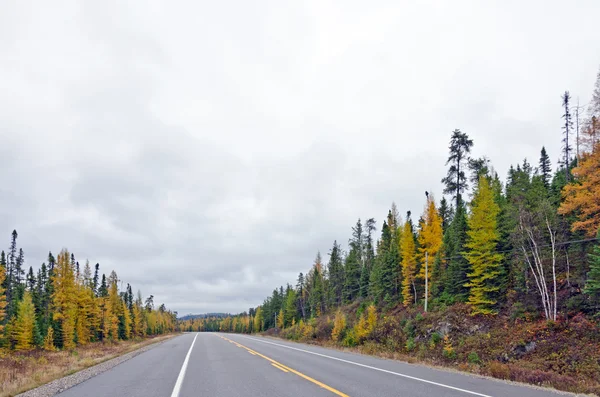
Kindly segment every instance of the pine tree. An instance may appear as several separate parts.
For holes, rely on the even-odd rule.
[[[445,165],[451,164],[447,175],[441,182],[445,185],[444,194],[451,194],[454,198],[456,203],[455,207],[458,208],[461,202],[461,193],[468,187],[465,169],[469,154],[473,145],[473,141],[469,138],[467,134],[462,132],[458,128],[452,132],[449,149],[450,154]]]
[[[25,291],[23,298],[18,304],[17,311],[17,315],[15,327],[13,330],[14,340],[16,341],[15,350],[20,351],[32,350],[35,346],[35,342],[37,331],[37,325],[35,319],[35,308],[29,291]]]
[[[284,308],[284,326],[286,327],[290,326],[295,319],[297,315],[296,298],[296,292],[291,287],[286,293],[285,303]]]
[[[550,188],[550,184],[551,178],[552,167],[550,159],[546,151],[545,147],[542,147],[540,156],[539,165],[539,172],[542,178],[545,187],[548,189]]]
[[[496,302],[491,295],[499,289],[497,282],[498,277],[501,273],[500,270],[502,255],[496,252],[499,235],[497,227],[497,219],[500,209],[495,201],[489,178],[482,176],[475,192],[472,204],[472,211],[468,221],[469,230],[467,232],[468,237],[466,245],[467,250],[464,255],[471,265],[471,271],[468,275],[469,281],[466,285],[469,289],[468,303],[471,307],[473,315],[480,314],[488,315],[497,313],[495,306]]]
[[[402,259],[402,290],[404,306],[408,306],[412,303],[417,303],[417,294],[415,282],[417,262],[416,261],[416,249],[412,224],[408,217],[403,228],[403,232],[401,236],[400,245],[400,251]]]

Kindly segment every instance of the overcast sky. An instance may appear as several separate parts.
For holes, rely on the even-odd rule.
[[[567,90],[583,104],[589,100],[600,63],[599,0],[579,1],[324,1],[51,1],[3,0],[0,15],[0,236],[8,248],[11,231],[16,228],[29,265],[37,269],[48,253],[66,247],[82,262],[100,263],[107,275],[113,268],[124,281],[181,314],[214,311],[238,312],[260,304],[276,285],[294,281],[298,273],[308,271],[317,251],[327,253],[334,239],[346,243],[356,219],[374,217],[380,226],[393,200],[402,212],[422,213],[425,189],[440,199],[450,132],[458,127],[475,139],[473,155],[487,155],[504,180],[509,165],[527,158],[536,163],[543,144],[554,161],[560,154],[561,93]]]

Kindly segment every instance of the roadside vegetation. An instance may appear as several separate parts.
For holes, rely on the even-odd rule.
[[[176,329],[176,313],[169,311],[163,304],[156,308],[152,294],[144,302],[140,292],[135,299],[129,283],[124,291],[119,290],[120,281],[113,270],[108,277],[99,271],[100,267],[97,263],[93,271],[88,261],[81,267],[74,255],[63,249],[56,258],[49,252],[47,263],[42,263],[36,273],[31,265],[25,273],[25,258],[23,250],[17,247],[18,234],[14,230],[8,252],[0,251],[0,395],[4,396],[33,387],[153,342],[144,338],[170,333]]]
[[[526,159],[511,167],[504,182],[486,156],[473,156],[474,142],[466,133],[457,129],[451,133],[447,166],[442,182],[444,196],[438,203],[430,192],[424,192],[424,208],[418,219],[408,210],[403,217],[394,203],[381,224],[379,239],[375,236],[377,223],[372,217],[363,223],[360,218],[352,228],[347,250],[335,240],[326,263],[318,252],[308,274],[300,273],[295,284],[275,288],[260,306],[235,316],[192,319],[179,323],[183,330],[254,333],[259,332],[294,340],[357,349],[363,352],[454,367],[467,371],[571,391],[600,393],[600,72],[585,117],[574,119],[570,93],[562,94],[561,113],[549,116],[556,119],[556,140],[562,128],[562,151],[552,155],[560,159],[557,168],[553,166],[550,155],[542,145],[535,165]],[[402,172],[419,172],[412,170],[399,170],[398,183],[402,182]]]

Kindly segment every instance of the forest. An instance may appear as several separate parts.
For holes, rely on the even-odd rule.
[[[98,263],[92,268],[88,260],[82,267],[73,254],[64,249],[56,257],[50,252],[47,259],[35,273],[31,265],[26,273],[24,267],[25,260],[23,250],[17,247],[18,233],[14,230],[8,251],[0,253],[0,350],[17,351],[30,351],[34,349],[53,351],[58,349],[71,350],[78,346],[86,345],[91,342],[126,340],[175,331],[177,313],[169,311],[163,304],[156,308],[152,294],[144,300],[140,292],[134,297],[131,285],[127,284],[123,291],[119,290],[121,282],[114,270],[108,276],[100,273],[100,267]]]
[[[444,195],[439,201],[430,193],[424,192],[423,212],[416,216],[409,211],[402,215],[394,202],[380,226],[374,218],[358,219],[352,227],[347,247],[335,240],[324,259],[319,251],[307,273],[299,273],[295,282],[275,288],[262,304],[238,315],[192,319],[180,323],[183,330],[249,333],[261,332],[290,339],[362,348],[365,352],[384,351],[389,355],[399,352],[437,363],[449,361],[478,366],[477,371],[503,378],[543,383],[537,379],[553,372],[551,384],[568,389],[571,379],[577,379],[589,386],[571,390],[600,390],[600,385],[594,379],[600,371],[600,145],[600,72],[584,118],[565,91],[557,102],[557,139],[562,136],[562,147],[556,168],[545,148],[541,146],[534,163],[526,159],[510,167],[504,183],[488,158],[470,156],[475,143],[464,131],[457,129],[451,132],[445,175],[441,181]],[[540,361],[528,367],[537,377],[515,373],[524,369],[510,364],[524,357]],[[491,363],[482,370],[480,364],[485,361]],[[558,377],[557,373],[573,378]]]

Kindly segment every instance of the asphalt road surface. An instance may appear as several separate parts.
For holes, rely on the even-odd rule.
[[[131,397],[189,397],[206,396],[217,397],[256,396],[275,397],[290,396],[315,397],[325,396],[378,397],[391,396],[414,397],[467,397],[472,396],[521,397],[557,396],[561,393],[420,366],[313,346],[258,337],[240,335],[209,333],[186,333],[165,342],[103,373],[61,393],[61,397],[87,396],[92,397],[124,396]]]

